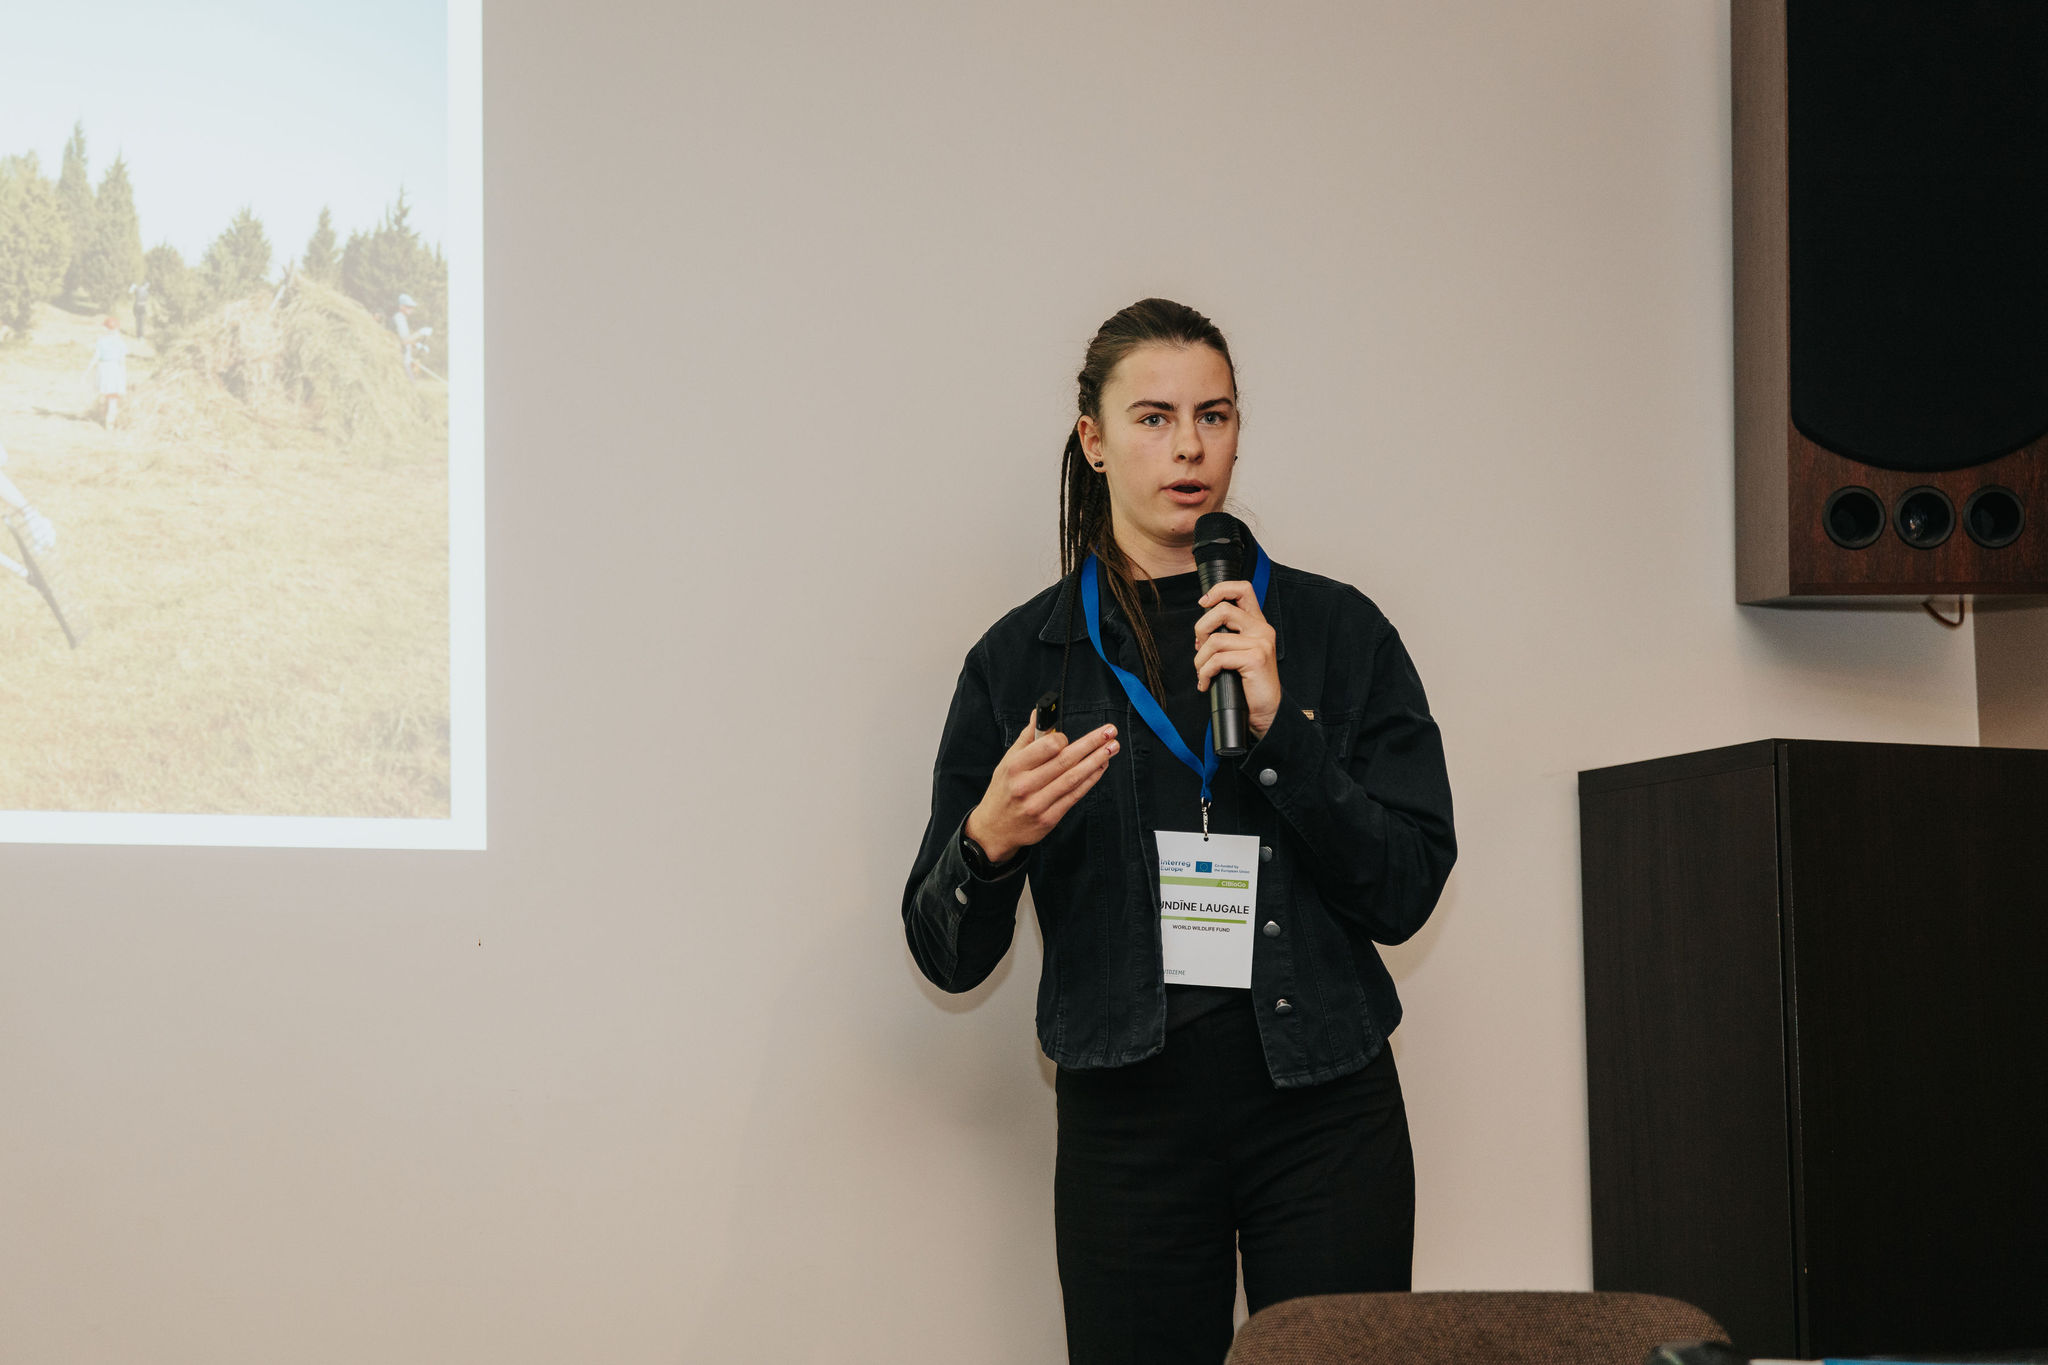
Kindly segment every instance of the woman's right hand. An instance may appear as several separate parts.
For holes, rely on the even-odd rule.
[[[1050,834],[1065,814],[1102,776],[1111,757],[1120,750],[1113,726],[1102,726],[1069,743],[1057,730],[1039,735],[1029,720],[996,768],[984,797],[966,819],[964,830],[994,863],[1005,862]]]

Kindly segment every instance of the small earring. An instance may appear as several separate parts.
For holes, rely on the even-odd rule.
[[[1101,471],[1104,467],[1103,463],[1097,462],[1092,465],[1097,471]]]

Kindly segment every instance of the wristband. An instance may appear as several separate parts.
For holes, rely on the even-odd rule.
[[[1020,856],[1015,854],[1003,863],[993,861],[979,843],[966,833],[963,825],[959,838],[960,850],[971,874],[980,880],[988,881],[997,880],[1007,872]]]

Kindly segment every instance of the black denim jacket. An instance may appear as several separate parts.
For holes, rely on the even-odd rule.
[[[1263,612],[1275,630],[1283,700],[1273,724],[1241,760],[1224,759],[1216,781],[1241,781],[1249,829],[1261,839],[1261,861],[1251,993],[1270,1074],[1280,1087],[1311,1086],[1355,1071],[1375,1058],[1402,1015],[1394,985],[1373,945],[1402,943],[1420,928],[1436,904],[1455,857],[1450,793],[1439,733],[1414,667],[1393,627],[1370,600],[1346,584],[1275,564]],[[935,760],[932,812],[901,906],[910,950],[925,976],[947,992],[968,991],[987,977],[1011,946],[1022,883],[1028,876],[1045,944],[1036,1026],[1044,1053],[1063,1067],[1104,1069],[1136,1062],[1164,1048],[1166,1013],[1158,919],[1157,858],[1136,745],[1126,744],[1103,777],[1046,838],[991,881],[974,876],[959,845],[961,828],[1040,695],[1059,686],[1063,653],[1073,643],[1060,727],[1069,736],[1111,722],[1125,735],[1143,723],[1090,645],[1079,613],[1070,610],[1071,575],[999,620],[968,653]],[[1103,594],[1105,646],[1123,667],[1142,673],[1135,644],[1107,592]]]

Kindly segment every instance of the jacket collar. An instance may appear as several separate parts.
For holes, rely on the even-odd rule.
[[[1040,642],[1051,644],[1066,644],[1087,641],[1085,616],[1077,600],[1079,575],[1077,570],[1062,579],[1051,609],[1038,635]],[[1280,567],[1276,562],[1262,611],[1276,633],[1276,659],[1285,656],[1286,634],[1280,625],[1284,594],[1279,588]],[[1242,531],[1247,548],[1247,561],[1258,544],[1247,527]]]
[[[1055,644],[1083,641],[1087,638],[1086,623],[1077,601],[1079,570],[1062,578],[1052,608],[1038,636],[1041,642]]]

